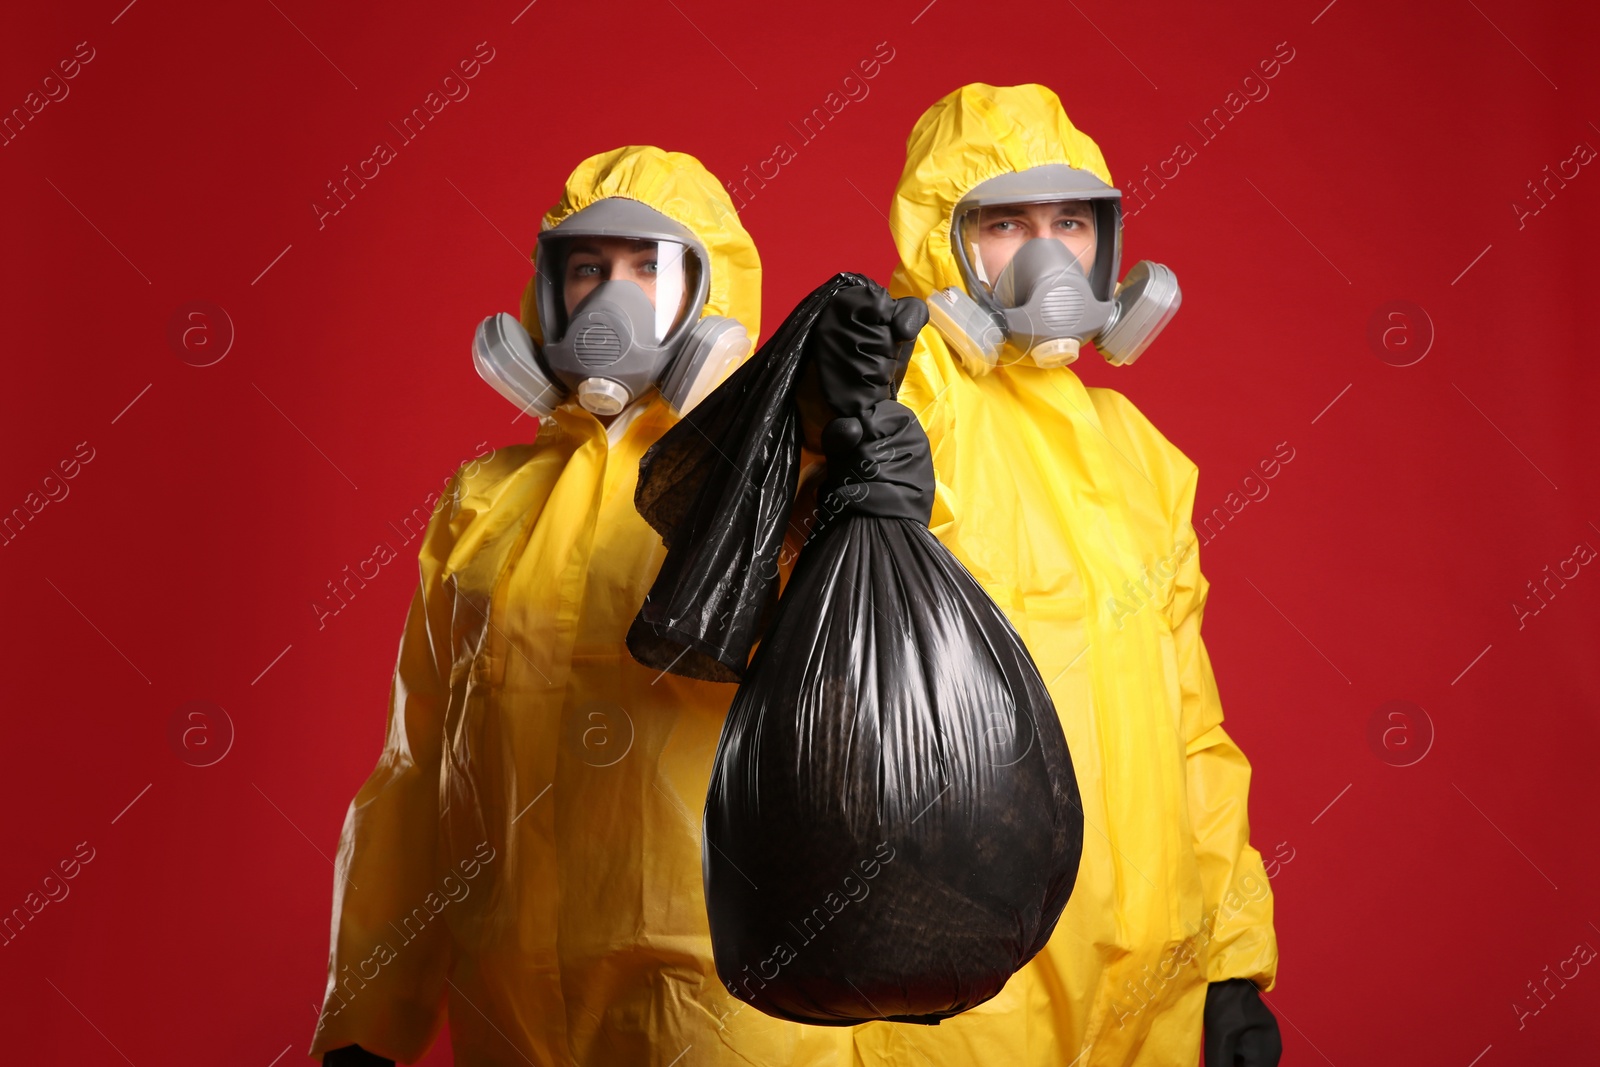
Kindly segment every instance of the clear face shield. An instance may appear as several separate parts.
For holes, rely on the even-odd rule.
[[[1091,339],[1113,316],[1112,290],[1120,247],[1120,213],[1118,192],[1100,182],[1100,189],[1072,188],[1073,182],[1028,180],[1026,172],[982,184],[959,205],[953,219],[952,244],[970,295],[998,322],[1005,336],[999,361],[1010,362],[1026,357],[1041,367],[1063,366],[1076,358],[1082,343]]]
[[[535,257],[534,302],[544,342],[537,343],[517,319],[504,312],[482,320],[473,338],[473,363],[484,380],[524,412],[545,418],[570,398],[598,416],[613,416],[654,388],[678,415],[688,412],[749,354],[752,340],[739,320],[705,313],[711,282],[711,262],[704,245],[688,227],[638,200],[606,196],[540,233]]]
[[[962,212],[955,224],[955,232],[960,235],[961,252],[971,269],[972,278],[989,294],[994,295],[996,284],[1019,250],[1033,239],[1053,240],[1063,245],[1085,276],[1090,275],[1099,257],[1097,253],[1097,214],[1095,201],[1080,199],[1062,199],[1004,204],[975,205]]]
[[[1042,367],[1062,366],[1076,359],[1082,342],[1093,341],[1112,363],[1128,363],[1138,356],[1175,312],[1179,297],[1175,278],[1167,268],[1147,262],[1136,265],[1122,285],[1117,284],[1121,250],[1120,192],[1088,172],[1056,163],[995,177],[974,187],[953,210],[951,245],[966,291],[948,289],[929,299],[931,319],[975,370],[1024,360]]]
[[[539,235],[537,292],[540,320],[546,330],[544,357],[585,408],[599,415],[613,415],[667,375],[706,303],[708,279],[703,249],[688,230],[640,202],[609,197],[579,212]]]
[[[546,241],[551,261],[550,272],[560,278],[560,292],[547,336],[552,343],[587,330],[605,329],[605,321],[595,316],[593,308],[605,306],[631,308],[626,320],[629,341],[657,348],[671,338],[687,319],[689,302],[701,272],[697,257],[681,242],[657,239],[593,236],[574,236]]]

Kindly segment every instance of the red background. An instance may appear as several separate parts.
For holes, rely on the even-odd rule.
[[[895,259],[883,215],[917,114],[961,82],[1051,85],[1124,185],[1186,139],[1198,154],[1128,223],[1124,264],[1148,256],[1173,266],[1185,287],[1183,311],[1136,367],[1079,366],[1088,383],[1119,388],[1201,467],[1198,512],[1212,510],[1282,441],[1295,456],[1201,551],[1213,587],[1205,630],[1232,732],[1254,764],[1253,841],[1273,865],[1282,967],[1274,993],[1289,1064],[1571,1063],[1600,1036],[1600,975],[1591,963],[1520,1024],[1513,1004],[1582,942],[1600,949],[1600,863],[1594,853],[1600,567],[1591,563],[1521,623],[1511,604],[1583,542],[1600,550],[1594,307],[1600,164],[1587,165],[1520,227],[1512,203],[1581,142],[1600,149],[1596,15],[1559,2],[1158,4],[910,2],[777,8],[718,0],[621,5],[204,3],[100,0],[10,13],[0,44],[0,107],[10,111],[85,39],[95,56],[1,152],[6,394],[0,508],[18,507],[85,440],[95,456],[0,552],[8,671],[0,911],[18,907],[81,841],[95,851],[68,887],[0,950],[8,1062],[85,1064],[296,1063],[308,1047],[323,987],[335,845],[346,804],[378,756],[396,642],[416,574],[414,542],[319,630],[313,604],[457,466],[482,448],[526,440],[531,427],[472,373],[468,338],[482,315],[517,307],[539,218],[578,159],[626,143],[693,152],[726,179],[788,139],[799,151],[743,213],[766,262],[764,333],[814,284],[847,267],[886,278]],[[484,40],[495,56],[420,136],[320,230],[311,203]],[[204,368],[181,361],[167,334],[177,310],[195,299],[223,307],[237,334],[225,358]],[[221,762],[188,766],[168,734],[176,711],[191,699],[221,705],[237,734]],[[811,144],[787,126],[818,105],[882,41],[895,56]],[[1282,42],[1295,56],[1210,144],[1191,129]],[[1390,339],[1390,351],[1368,340],[1374,313],[1399,298],[1422,305]],[[1421,706],[1402,730],[1374,745],[1368,723],[1392,699]]]

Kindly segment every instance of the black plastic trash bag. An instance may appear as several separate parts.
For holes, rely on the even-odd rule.
[[[716,967],[731,994],[776,1017],[827,1026],[879,1019],[933,1024],[993,997],[1047,942],[1072,890],[1082,846],[1082,814],[1071,759],[1048,691],[1018,634],[974,579],[927,528],[930,500],[912,490],[916,465],[932,463],[913,412],[891,399],[904,364],[869,357],[859,369],[865,391],[823,433],[830,473],[819,499],[820,528],[806,544],[774,613],[777,560],[794,495],[801,437],[793,397],[807,335],[826,301],[845,287],[875,284],[856,275],[839,275],[814,292],[745,366],[650,449],[643,460],[636,504],[668,544],[668,557],[628,639],[641,662],[696,677],[742,680],[722,731],[704,816],[704,879]]]

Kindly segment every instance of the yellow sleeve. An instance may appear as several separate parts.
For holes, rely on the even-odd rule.
[[[1249,844],[1248,795],[1252,767],[1223,727],[1223,712],[1212,667],[1200,631],[1209,584],[1200,569],[1198,540],[1191,522],[1197,474],[1191,463],[1175,514],[1174,543],[1183,546],[1168,613],[1175,641],[1183,703],[1181,719],[1187,759],[1187,801],[1205,902],[1205,925],[1196,939],[1207,943],[1201,953],[1208,982],[1247,977],[1265,992],[1275,985],[1278,955],[1273,919],[1273,896],[1260,854]]]
[[[935,471],[935,489],[933,509],[929,524],[931,531],[943,541],[952,531],[957,517],[951,485],[956,467],[957,436],[954,430],[954,406],[948,375],[954,368],[942,373],[933,346],[944,347],[933,326],[926,326],[918,337],[913,355],[897,396],[898,400],[912,410],[928,435]]]
[[[310,1055],[353,1044],[398,1062],[414,1062],[426,1052],[443,1023],[450,952],[447,924],[413,919],[415,908],[428,915],[429,897],[438,894],[436,855],[439,821],[439,779],[444,718],[449,699],[452,653],[452,599],[441,577],[458,532],[453,528],[462,489],[462,471],[458,471],[434,507],[419,550],[420,581],[408,611],[391,685],[385,744],[377,764],[348,807],[338,846],[327,987]]]

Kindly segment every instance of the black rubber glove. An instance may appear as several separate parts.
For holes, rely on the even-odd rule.
[[[1208,985],[1204,1011],[1204,1067],[1277,1067],[1282,1051],[1281,1035],[1275,1017],[1263,1002],[1255,984],[1248,979],[1230,979]]]
[[[806,358],[816,367],[822,396],[836,415],[858,415],[881,399],[892,399],[897,393],[913,350],[915,338],[929,318],[926,303],[911,296],[895,300],[879,285],[849,286],[834,296],[822,310],[806,342]]]
[[[371,1053],[357,1045],[350,1045],[327,1051],[322,1060],[323,1067],[395,1067],[395,1061]]]
[[[925,302],[914,298],[892,299],[881,286],[870,284],[841,289],[822,310],[807,339],[806,358],[819,395],[831,419],[822,430],[819,443],[828,461],[828,476],[820,495],[828,511],[929,521],[935,485],[930,444],[914,413],[894,399],[908,366],[918,332],[928,322]]]

